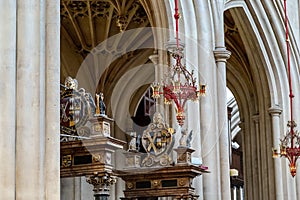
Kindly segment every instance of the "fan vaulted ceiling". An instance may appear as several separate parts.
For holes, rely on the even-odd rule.
[[[137,0],[61,0],[61,81],[62,83],[67,76],[76,77],[79,69],[87,55],[91,53],[99,44],[107,42],[102,46],[101,52],[105,51],[107,55],[112,54],[121,54],[116,59],[111,62],[105,74],[110,74],[111,77],[121,77],[120,72],[124,72],[130,68],[128,64],[131,58],[138,58],[136,64],[143,64],[148,61],[148,57],[154,50],[138,48],[146,43],[153,43],[153,34],[146,34],[141,31],[137,33],[134,38],[141,38],[138,40],[130,39],[126,45],[131,46],[135,45],[136,50],[128,52],[124,50],[118,39],[108,40],[107,39],[132,29],[142,28],[151,26],[150,21],[143,6],[144,2]],[[103,60],[95,59],[93,64],[96,69]],[[92,70],[90,70],[91,77],[96,73]],[[102,79],[107,81],[109,77],[102,77]],[[111,83],[115,80],[109,80]]]

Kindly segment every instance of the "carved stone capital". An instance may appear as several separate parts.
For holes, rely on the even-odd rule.
[[[271,107],[268,109],[270,115],[274,116],[278,116],[282,113],[282,109],[279,105],[275,105]]]
[[[217,48],[213,51],[214,53],[214,57],[215,55],[216,62],[225,62],[226,64],[227,60],[228,58],[229,60],[231,53],[231,52],[227,50],[226,51],[226,47],[215,47]]]
[[[159,61],[159,57],[158,54],[152,54],[154,55],[150,55],[149,58],[155,65],[157,65]]]
[[[94,173],[96,174],[86,176],[86,181],[94,186],[93,190],[94,192],[94,196],[109,196],[110,186],[116,183],[116,177],[111,175],[110,173]]]
[[[259,114],[254,115],[252,116],[252,120],[256,123],[260,122],[259,121]]]

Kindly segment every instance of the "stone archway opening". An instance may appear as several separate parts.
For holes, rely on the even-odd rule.
[[[273,160],[269,153],[272,146],[271,139],[272,141],[271,120],[268,110],[272,104],[272,98],[277,95],[271,92],[272,82],[273,77],[276,72],[268,69],[270,59],[265,53],[266,49],[270,48],[262,39],[259,33],[257,25],[248,9],[247,5],[239,5],[239,7],[230,8],[224,13],[225,27],[225,40],[227,49],[233,53],[227,63],[227,87],[232,91],[239,109],[240,120],[239,125],[242,142],[241,148],[242,152],[243,164],[244,196],[247,199],[262,199],[273,198],[273,195],[270,191],[276,186],[266,179],[274,180],[273,169]]]

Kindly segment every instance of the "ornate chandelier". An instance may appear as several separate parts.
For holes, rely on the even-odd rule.
[[[197,101],[200,95],[205,95],[206,89],[206,85],[200,85],[200,90],[198,90],[196,83],[196,78],[194,78],[194,74],[193,69],[190,73],[184,64],[182,64],[182,60],[184,56],[183,49],[179,45],[178,29],[179,25],[178,21],[180,17],[178,10],[178,0],[175,0],[175,12],[174,16],[176,23],[176,48],[170,53],[173,59],[175,60],[175,64],[169,66],[169,69],[162,86],[162,93],[160,90],[160,83],[154,83],[151,85],[153,92],[152,97],[156,99],[163,95],[165,104],[170,104],[174,101],[176,108],[176,118],[180,126],[184,125],[185,116],[185,112],[184,108],[187,101],[190,100]]]
[[[281,157],[286,157],[289,161],[290,172],[293,177],[296,175],[296,162],[298,158],[300,155],[300,137],[299,133],[296,129],[295,131],[296,124],[293,119],[293,98],[294,96],[292,90],[291,72],[290,69],[290,46],[289,42],[288,23],[286,0],[284,0],[285,25],[286,33],[287,56],[287,57],[288,79],[289,83],[289,87],[290,109],[290,120],[287,125],[288,126],[288,130],[286,134],[280,141],[280,151],[277,151],[279,150],[273,148],[273,157],[276,158],[280,156]]]

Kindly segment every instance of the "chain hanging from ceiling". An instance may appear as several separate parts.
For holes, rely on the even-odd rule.
[[[296,162],[298,158],[300,155],[300,138],[299,131],[295,130],[296,124],[293,118],[293,100],[294,96],[292,88],[291,72],[290,65],[290,48],[289,33],[288,24],[287,7],[286,0],[284,0],[284,7],[285,29],[285,35],[287,51],[287,67],[288,79],[289,87],[290,119],[287,125],[288,126],[288,130],[284,137],[280,140],[280,150],[278,151],[279,150],[273,148],[273,157],[275,158],[281,156],[279,157],[284,157],[288,159],[289,163],[290,172],[293,177],[296,175]]]
[[[191,72],[187,69],[186,65],[182,63],[184,56],[184,50],[179,44],[179,21],[180,15],[178,11],[178,0],[175,0],[175,12],[174,16],[176,24],[176,48],[169,53],[175,61],[174,65],[170,64],[167,75],[164,79],[162,86],[162,93],[161,91],[161,87],[159,83],[153,83],[151,87],[153,91],[153,98],[157,99],[163,96],[165,104],[171,104],[174,102],[176,110],[176,118],[179,125],[182,126],[185,120],[185,105],[188,100],[198,101],[200,95],[205,95],[206,91],[206,85],[201,85],[199,90],[196,84],[196,78],[194,77],[194,73],[193,69]]]

